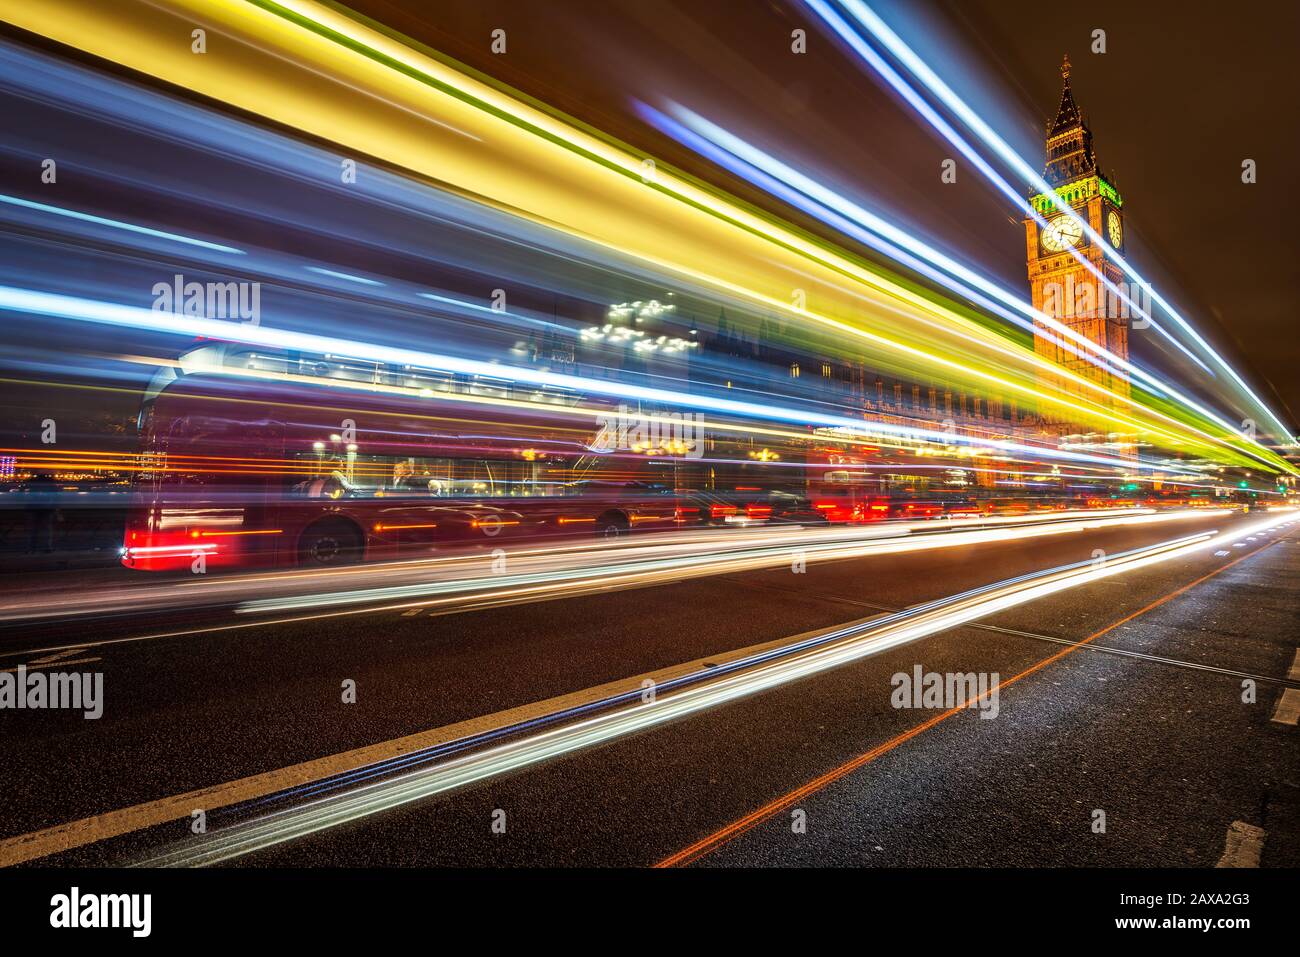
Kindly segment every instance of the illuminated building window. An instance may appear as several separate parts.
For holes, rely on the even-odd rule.
[[[790,374],[792,378],[798,378],[800,375],[800,368],[798,363],[792,363],[790,369]]]

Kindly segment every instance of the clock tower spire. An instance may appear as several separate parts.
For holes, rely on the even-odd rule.
[[[1025,220],[1028,276],[1033,307],[1122,359],[1128,358],[1129,307],[1109,286],[1125,291],[1122,274],[1106,257],[1105,250],[1090,241],[1084,223],[1116,249],[1123,249],[1123,200],[1098,163],[1091,133],[1070,86],[1071,65],[1067,55],[1061,66],[1063,87],[1055,119],[1046,125],[1044,179],[1052,187],[1065,212],[1045,193],[1032,196],[1029,202],[1040,217]],[[1036,321],[1035,326],[1035,351],[1060,367],[1122,395],[1128,394],[1128,380],[1089,361],[1089,350]],[[1078,394],[1091,391],[1064,378],[1045,376],[1042,384],[1050,390]],[[1069,428],[1058,412],[1045,408],[1042,418],[1053,425]]]

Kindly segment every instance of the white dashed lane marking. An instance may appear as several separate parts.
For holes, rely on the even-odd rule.
[[[0,673],[11,672],[16,672],[18,667],[24,667],[28,672],[42,668],[59,667],[102,661],[101,657],[71,658],[72,655],[83,653],[89,649],[82,647],[63,650],[46,656],[34,659],[24,665],[4,668],[0,669]]]

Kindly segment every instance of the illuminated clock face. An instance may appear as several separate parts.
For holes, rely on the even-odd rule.
[[[1073,247],[1078,243],[1082,235],[1082,225],[1080,221],[1071,216],[1063,214],[1048,222],[1042,234],[1042,245],[1047,251],[1058,252]]]
[[[1107,220],[1107,225],[1108,237],[1113,247],[1119,248],[1122,241],[1122,226],[1120,218],[1116,212],[1110,210]]]

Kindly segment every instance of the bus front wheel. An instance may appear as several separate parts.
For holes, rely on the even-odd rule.
[[[621,514],[616,512],[611,512],[600,516],[596,524],[596,534],[602,538],[611,539],[619,538],[625,535],[629,528],[629,520]]]
[[[326,521],[310,526],[303,534],[299,543],[299,565],[311,567],[334,566],[354,563],[361,560],[363,547],[362,538],[355,526],[343,521]]]

